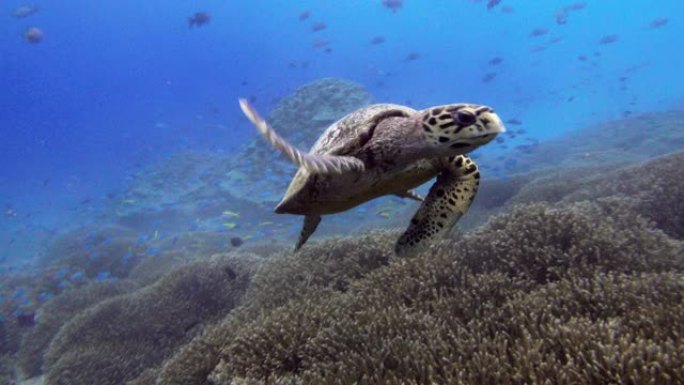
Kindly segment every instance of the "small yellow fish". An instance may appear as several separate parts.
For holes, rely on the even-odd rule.
[[[137,201],[133,199],[125,199],[121,201],[121,203],[126,204],[133,204]]]
[[[227,210],[222,213],[223,216],[230,216],[238,218],[240,217],[240,215],[239,213],[228,210]]]
[[[223,226],[229,229],[233,229],[237,227],[237,223],[233,222],[225,222],[224,221]]]
[[[378,211],[377,209],[376,214],[385,218],[389,218],[390,217],[393,210],[389,208],[384,208],[379,210]]]
[[[265,221],[260,223],[259,222],[259,226],[265,226],[272,225],[275,223],[271,221]]]

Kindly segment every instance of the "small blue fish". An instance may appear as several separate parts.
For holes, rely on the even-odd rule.
[[[17,299],[21,297],[26,293],[26,289],[24,288],[21,288],[17,289],[13,292],[12,297],[15,299]]]
[[[153,256],[157,256],[160,254],[160,250],[158,248],[154,247],[150,247],[146,250],[146,254],[149,255]]]
[[[100,282],[107,280],[110,276],[111,275],[109,271],[104,271],[99,273],[98,273],[96,277],[96,280]]]
[[[39,295],[39,301],[42,303],[46,302],[53,298],[54,296],[54,294],[53,293],[45,292],[41,292]]]
[[[131,262],[134,258],[134,256],[132,253],[128,252],[121,257],[121,261],[123,264],[127,264]]]
[[[74,273],[70,276],[70,279],[73,281],[81,280],[84,276],[84,273],[80,271],[78,271]]]
[[[53,279],[58,280],[60,280],[64,278],[69,272],[69,268],[65,267],[63,267],[53,274]]]

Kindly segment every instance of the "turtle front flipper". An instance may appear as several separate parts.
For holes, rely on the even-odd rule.
[[[309,238],[315,231],[318,225],[321,221],[322,217],[318,215],[305,215],[303,226],[298,240],[294,250],[295,252],[299,250],[306,242]]]
[[[439,162],[442,170],[423,203],[412,219],[409,226],[399,239],[395,247],[395,252],[401,256],[414,254],[427,247],[431,242],[442,237],[449,232],[461,216],[466,213],[477,192],[480,176],[477,165],[468,157],[464,155],[454,156]]]
[[[240,105],[243,112],[246,116],[264,136],[272,146],[290,159],[297,165],[304,168],[311,173],[323,174],[330,173],[336,173],[340,174],[347,171],[361,171],[365,169],[365,165],[360,159],[349,156],[340,156],[314,155],[305,153],[297,149],[276,133],[248,102],[244,99],[239,99]]]

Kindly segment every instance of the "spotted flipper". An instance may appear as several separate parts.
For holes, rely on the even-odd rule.
[[[477,165],[468,157],[463,155],[445,158],[442,165],[443,170],[430,190],[425,200],[412,219],[409,226],[399,239],[395,247],[396,254],[401,256],[414,254],[425,248],[433,241],[440,238],[449,232],[461,216],[465,214],[474,198],[478,189],[480,176]]]
[[[317,215],[305,215],[303,226],[298,240],[294,250],[295,252],[299,250],[306,242],[309,238],[315,231],[318,225],[321,221],[322,217]]]
[[[424,198],[420,195],[410,190],[407,190],[407,191],[399,193],[393,194],[395,195],[402,198],[407,198],[422,202],[424,201]]]
[[[304,168],[311,173],[322,174],[335,173],[339,174],[348,171],[362,171],[365,167],[363,162],[359,159],[354,157],[346,156],[313,155],[302,152],[291,145],[285,139],[278,135],[245,99],[239,99],[240,105],[243,112],[247,117],[265,137],[272,146],[290,159],[297,165]]]

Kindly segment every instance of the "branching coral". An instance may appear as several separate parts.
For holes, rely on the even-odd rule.
[[[127,296],[125,301],[109,300],[82,314],[65,327],[50,348],[48,385],[91,381],[96,370],[106,370],[115,378],[135,384],[193,385],[250,384],[416,384],[623,383],[684,383],[684,351],[680,339],[684,332],[684,250],[681,243],[653,226],[666,227],[668,234],[676,235],[678,223],[660,218],[666,205],[677,213],[679,202],[662,194],[680,194],[677,183],[660,178],[676,171],[680,155],[672,155],[632,170],[652,171],[652,179],[632,184],[629,171],[617,171],[602,182],[592,178],[565,192],[551,189],[555,207],[545,203],[519,205],[493,219],[473,233],[447,239],[416,258],[391,260],[391,249],[397,234],[382,231],[357,238],[333,239],[315,243],[296,254],[275,253],[259,268],[239,307],[195,304],[219,290],[221,279],[196,270],[181,279],[172,273],[151,287]],[[200,334],[165,325],[155,329],[152,314],[174,318],[184,324],[206,308],[225,310],[207,312],[209,320],[219,320]],[[184,297],[180,290],[162,282],[183,281],[182,287],[204,287],[204,279],[215,282]],[[154,352],[130,343],[133,338],[155,346]],[[92,349],[104,340],[118,342],[106,344],[98,357]],[[135,363],[121,355],[124,350],[139,358]],[[608,180],[623,177],[625,185]],[[114,365],[102,369],[106,358]],[[588,197],[594,201],[573,202]],[[173,305],[163,298],[175,298]]]
[[[632,200],[634,213],[654,222],[658,228],[664,231],[669,235],[680,239],[684,238],[684,172],[681,166],[684,162],[684,152],[679,152],[651,160],[639,165],[631,164],[627,167],[615,170],[604,166],[599,166],[541,171],[511,178],[509,189],[516,189],[514,196],[501,195],[501,188],[492,188],[493,197],[488,197],[487,185],[483,184],[481,191],[482,196],[475,201],[474,210],[490,209],[502,206],[543,201],[551,203],[567,203],[611,197],[619,197]],[[522,181],[526,182],[522,187],[518,186]]]
[[[684,167],[684,151],[652,160],[641,165],[618,171],[603,177],[598,181],[570,194],[563,199],[567,202],[578,201],[614,195],[624,196],[636,201],[635,209],[639,214],[655,223],[657,227],[674,237],[684,240]]]
[[[684,329],[684,287],[681,245],[649,227],[645,221],[628,215],[621,201],[613,199],[594,204],[584,203],[556,209],[543,204],[521,206],[489,223],[483,230],[458,240],[449,240],[414,259],[399,260],[350,282],[343,290],[319,289],[242,321],[218,343],[220,361],[208,378],[212,384],[254,383],[343,384],[409,384],[454,383],[459,384],[554,383],[670,382],[684,379],[684,351],[677,342]],[[187,382],[161,382],[165,384],[191,384]]]
[[[93,278],[102,272],[108,272],[113,276],[124,279],[144,254],[146,248],[137,243],[135,234],[129,229],[118,226],[113,226],[95,230],[78,230],[66,234],[53,243],[43,258],[43,264],[67,268],[84,273],[85,277]]]
[[[543,203],[517,206],[511,212],[495,217],[484,227],[468,237],[459,247],[458,252],[464,256],[464,261],[475,271],[490,271],[495,269],[508,272],[512,276],[522,277],[540,283],[556,280],[567,274],[590,274],[596,271],[620,271],[624,272],[647,271],[660,271],[682,266],[681,255],[681,245],[670,240],[661,233],[650,228],[646,222],[624,212],[615,200],[605,200],[596,205],[586,202],[562,208],[555,208]]]
[[[158,365],[180,346],[199,333],[204,326],[219,319],[237,306],[251,278],[255,261],[245,256],[239,258],[233,256],[184,266],[165,276],[154,284],[132,293],[107,300],[79,314],[63,327],[52,342],[46,356],[46,385],[69,384],[118,384],[135,378],[145,369]],[[103,378],[101,370],[106,370],[108,375]]]
[[[136,286],[129,282],[112,282],[94,283],[72,291],[65,292],[44,305],[40,310],[37,325],[24,337],[18,355],[18,365],[24,376],[31,377],[39,375],[43,361],[43,354],[52,339],[57,333],[61,327],[79,312],[107,298],[122,294],[132,290]]]
[[[351,281],[364,276],[370,272],[388,264],[396,234],[384,231],[377,231],[358,238],[335,238],[312,244],[295,255],[288,252],[273,255],[257,272],[246,294],[243,306],[230,314],[221,323],[210,328],[205,333],[186,345],[172,358],[165,364],[160,376],[162,383],[170,385],[193,385],[202,384],[220,360],[220,352],[226,343],[247,323],[262,313],[284,305],[290,302],[316,293],[346,291]]]

